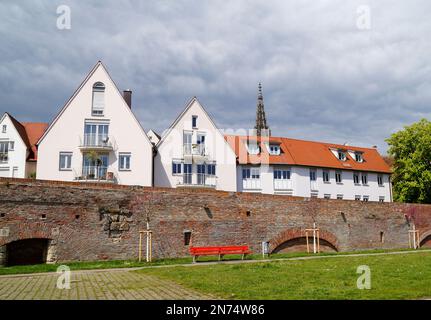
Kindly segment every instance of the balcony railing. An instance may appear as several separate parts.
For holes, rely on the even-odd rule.
[[[180,178],[179,185],[190,186],[196,186],[215,187],[216,185],[216,176],[212,175],[202,174],[199,173],[197,174],[186,173],[182,175],[182,179],[181,180]]]
[[[93,148],[98,149],[113,149],[113,140],[109,135],[103,134],[84,134],[83,138],[81,140],[80,147],[85,149],[85,148],[89,149]]]
[[[292,189],[292,181],[289,179],[274,179],[274,189],[277,190],[288,190]]]
[[[243,179],[243,189],[249,189],[251,190],[258,189],[256,190],[261,189],[261,183],[260,179]]]
[[[107,167],[101,166],[84,166],[82,169],[82,174],[79,178],[79,180],[87,180],[104,181],[109,180],[110,177],[108,177]]]
[[[183,148],[184,155],[188,155],[191,156],[196,155],[201,156],[205,156],[205,145],[203,144],[185,144],[184,143]]]
[[[8,159],[8,154],[7,152],[4,152],[0,153],[0,162],[7,162],[9,158]]]
[[[318,189],[318,185],[317,181],[310,181],[310,189],[314,191],[317,191]]]

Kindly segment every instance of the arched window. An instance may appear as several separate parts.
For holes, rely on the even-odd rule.
[[[105,85],[101,82],[96,82],[93,86],[93,96],[92,111],[92,115],[95,116],[102,116],[104,112],[105,100],[104,101]]]

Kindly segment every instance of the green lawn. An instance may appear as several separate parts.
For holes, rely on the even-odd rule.
[[[431,253],[427,252],[380,256],[354,257],[335,257],[308,260],[280,261],[229,265],[225,264],[194,266],[196,267],[173,267],[144,269],[135,272],[141,272],[172,280],[185,286],[223,298],[234,299],[406,299],[431,298]],[[356,272],[359,265],[368,265],[371,270],[371,290],[361,290],[357,289],[356,283],[359,276]]]

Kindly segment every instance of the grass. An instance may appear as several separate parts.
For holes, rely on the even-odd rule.
[[[412,254],[386,255],[357,257],[265,262],[249,264],[227,264],[205,265],[193,267],[180,267],[152,268],[136,271],[174,281],[187,287],[223,298],[234,299],[415,299],[427,297],[431,297],[431,252],[419,252]],[[356,272],[359,265],[368,265],[371,270],[371,290],[358,290],[356,283],[359,276]]]
[[[141,262],[141,263],[136,260],[123,260],[101,261],[66,262],[58,264],[44,264],[4,267],[0,267],[0,275],[24,274],[50,272],[55,272],[60,265],[64,264],[71,268],[71,270],[89,270],[100,269],[123,268],[145,267],[152,266],[184,264],[192,264],[192,257],[184,257],[182,258],[158,259],[151,263]],[[342,255],[356,253],[362,254],[398,251],[403,251],[404,249],[399,250],[373,250],[352,252],[332,253],[321,253],[317,256]],[[280,259],[309,256],[310,254],[303,252],[294,252],[290,253],[276,254],[270,256],[269,259]],[[199,257],[199,262],[212,261],[217,261],[217,257]],[[225,256],[223,260],[237,260],[241,259],[241,255],[228,255],[230,256]],[[261,260],[263,256],[257,254],[247,256],[248,260]]]

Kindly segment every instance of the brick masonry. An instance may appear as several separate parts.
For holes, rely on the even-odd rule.
[[[153,233],[153,257],[175,257],[188,255],[189,246],[184,244],[184,232],[192,231],[191,245],[249,245],[254,252],[261,252],[261,241],[270,241],[270,247],[273,251],[286,246],[287,241],[301,245],[299,240],[305,236],[304,229],[313,227],[313,221],[319,227],[323,246],[338,251],[408,247],[408,231],[414,221],[424,245],[429,245],[431,237],[431,206],[413,204],[362,202],[339,200],[312,199],[299,197],[223,192],[204,189],[175,189],[132,187],[103,184],[89,184],[0,178],[0,265],[6,262],[7,244],[14,241],[35,238],[50,240],[47,250],[47,262],[83,260],[130,259],[138,258],[139,230],[145,230],[148,215]]]

